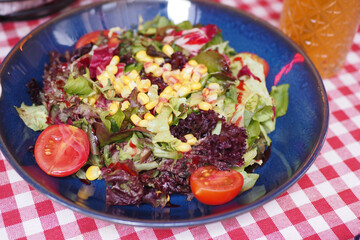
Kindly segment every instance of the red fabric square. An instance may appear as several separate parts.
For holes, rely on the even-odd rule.
[[[308,175],[304,175],[298,182],[299,186],[303,189],[309,188],[314,186],[314,185]]]
[[[137,234],[135,233],[133,233],[122,237],[121,239],[124,240],[139,240],[139,238]]]
[[[359,70],[352,65],[347,65],[343,67],[345,68],[347,72],[352,73],[357,71]]]
[[[35,204],[36,209],[39,216],[39,217],[47,215],[55,212],[55,210],[51,201],[49,200],[45,200],[47,201],[40,202]]]
[[[344,225],[340,225],[332,228],[332,230],[336,235],[339,239],[352,239],[353,237],[352,233],[350,231],[347,226],[343,224]]]
[[[231,240],[232,239],[240,239],[244,240],[249,239],[246,234],[244,230],[242,228],[238,228],[228,232],[228,234]]]
[[[354,93],[346,86],[342,87],[338,89],[342,94],[343,92],[343,95],[350,95]]]
[[[355,158],[351,158],[349,159],[344,161],[347,166],[354,172],[355,172],[355,171],[360,169],[360,161]]]
[[[332,166],[328,166],[326,167],[325,167],[321,169],[320,170],[327,180],[329,180],[339,177],[339,176]]]
[[[321,239],[316,233],[315,235],[309,236],[303,239],[306,240],[321,240]]]
[[[17,224],[22,222],[18,209],[16,209],[11,211],[2,213],[3,220],[4,224],[5,227]]]
[[[262,231],[265,235],[278,231],[278,229],[274,223],[271,218],[267,218],[259,221],[257,221],[257,224]]]
[[[347,205],[351,204],[355,202],[359,201],[359,200],[350,189],[343,191],[338,193],[338,194]]]
[[[313,205],[317,210],[320,214],[324,214],[328,212],[333,211],[332,207],[329,204],[325,199],[320,199],[312,203]]]
[[[10,184],[7,184],[0,186],[0,200],[3,199],[7,198],[14,195],[13,191]]]
[[[170,237],[174,235],[173,234],[172,230],[168,229],[153,229],[153,230],[155,234],[158,239],[165,239]]]
[[[82,233],[89,232],[97,229],[97,227],[95,223],[94,219],[86,217],[79,220],[77,220],[78,225],[81,232]]]
[[[298,208],[296,208],[285,212],[286,215],[291,222],[293,226],[294,225],[295,225],[302,222],[306,221],[306,219],[302,213]]]
[[[15,28],[15,26],[13,22],[6,22],[2,24],[3,30],[6,31],[14,30]]]
[[[360,129],[356,129],[356,130],[350,132],[352,136],[353,136],[355,140],[360,141]]]
[[[337,110],[339,111],[335,111],[332,113],[339,121],[343,121],[349,119],[349,118],[345,112],[341,110]]]
[[[0,160],[0,172],[5,172],[6,171],[4,161],[2,160]]]
[[[331,137],[327,139],[328,143],[330,144],[333,149],[337,149],[343,147],[344,145],[337,136],[333,136],[335,137]]]
[[[12,38],[8,38],[8,41],[9,45],[12,45],[10,46],[14,45],[20,41],[20,38],[18,37],[14,37]]]
[[[49,229],[44,231],[44,236],[45,234],[46,239],[56,239],[58,240],[65,239],[61,229],[59,226],[51,229]]]

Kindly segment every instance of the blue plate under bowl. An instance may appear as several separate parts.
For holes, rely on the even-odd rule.
[[[247,13],[214,2],[198,1],[185,1],[144,0],[140,1],[128,1],[102,2],[79,8],[57,17],[38,27],[18,43],[6,58],[0,68],[0,130],[0,149],[13,167],[30,185],[51,199],[71,209],[92,217],[127,225],[153,227],[173,227],[197,225],[221,220],[247,212],[273,199],[294,184],[307,170],[314,161],[323,144],[327,130],[329,112],[327,98],[321,78],[311,62],[300,48],[273,26]],[[294,64],[292,70],[281,78],[281,83],[290,83],[288,113],[277,120],[276,131],[269,136],[273,139],[272,155],[264,166],[256,170],[260,177],[254,188],[238,196],[229,203],[218,206],[208,206],[200,203],[195,199],[189,202],[181,195],[171,196],[172,207],[154,208],[148,205],[107,207],[105,203],[105,181],[96,181],[88,186],[73,177],[57,178],[46,175],[36,164],[34,157],[29,148],[34,145],[38,134],[25,126],[14,108],[22,103],[31,104],[25,85],[31,78],[35,78],[38,82],[42,83],[43,67],[49,61],[48,52],[54,50],[62,53],[73,48],[76,42],[83,34],[101,29],[107,29],[117,26],[128,29],[137,24],[139,14],[147,21],[158,14],[165,16],[177,23],[189,19],[192,23],[217,24],[222,30],[223,36],[237,52],[252,52],[262,57],[269,63],[270,69],[267,81],[269,90],[274,83],[275,75],[299,53],[305,57],[304,62]],[[93,195],[86,199],[80,198],[79,191],[93,191]]]

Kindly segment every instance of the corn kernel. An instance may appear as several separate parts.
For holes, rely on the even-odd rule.
[[[119,56],[115,55],[116,56],[113,56],[109,64],[110,65],[116,66],[120,61],[120,60]]]
[[[170,71],[165,71],[164,73],[163,71],[162,77],[164,82],[167,83],[168,83],[169,79],[172,74]]]
[[[113,84],[115,91],[117,94],[120,94],[122,89],[124,86],[122,82],[120,82],[117,78]]]
[[[151,73],[160,68],[158,64],[154,63],[145,63],[144,68],[145,69],[145,73]]]
[[[138,72],[134,69],[128,73],[127,76],[130,80],[132,80],[136,82],[136,81],[140,80],[140,76]]]
[[[204,88],[202,91],[202,93],[203,97],[207,97],[210,93],[209,89],[208,88]]]
[[[98,76],[97,77],[97,78],[103,86],[103,87],[107,86],[115,80],[115,76],[111,73],[107,72],[109,71],[104,71]]]
[[[211,93],[207,96],[206,97],[206,102],[212,103],[216,101],[218,96],[217,93]]]
[[[144,119],[149,121],[150,120],[155,118],[156,117],[149,112],[148,112],[144,115]]]
[[[88,98],[85,98],[81,99],[83,103],[88,103],[89,99]]]
[[[173,120],[173,114],[171,114],[168,119],[168,123],[170,126]]]
[[[196,60],[191,59],[188,63],[189,64],[194,67],[196,67],[198,64]]]
[[[93,165],[89,167],[86,172],[86,178],[91,181],[95,180],[101,175],[101,171],[99,167],[94,165]]]
[[[192,139],[190,138],[194,138],[196,137],[192,134],[186,134],[185,136],[184,134],[184,138],[187,140]]]
[[[157,102],[155,101],[151,101],[145,105],[145,108],[148,110],[152,110],[157,104]]]
[[[148,125],[148,120],[141,120],[138,125],[138,126],[146,128]]]
[[[162,92],[162,93],[167,94],[172,94],[174,91],[172,87],[171,86],[167,86]]]
[[[167,100],[171,98],[172,97],[174,97],[172,95],[164,93],[163,91],[159,96],[161,98],[167,99]]]
[[[130,118],[133,123],[137,126],[138,126],[139,122],[140,124],[141,118],[139,117],[135,114],[133,114],[133,116],[132,114]]]
[[[137,85],[137,89],[141,92],[148,92],[148,91],[151,86],[151,81],[148,79],[143,79],[145,80],[140,80],[138,84]]]
[[[195,82],[199,82],[201,78],[201,74],[198,72],[193,72],[192,76],[191,77],[191,81]]]
[[[206,102],[203,101],[203,103],[202,101],[199,105],[199,109],[206,111],[211,110],[212,110],[212,105],[210,103]]]
[[[165,63],[162,67],[164,71],[171,71],[172,69],[172,67],[170,63]]]
[[[114,90],[113,89],[109,89],[106,93],[106,95],[110,98],[116,97],[115,96],[116,94]]]
[[[146,94],[142,92],[141,92],[137,95],[137,99],[140,104],[143,105],[147,104],[150,100],[147,94]]]
[[[161,111],[164,105],[164,103],[163,102],[159,102],[156,106],[155,110],[157,114],[158,112],[158,115]]]
[[[130,102],[126,100],[127,101],[122,102],[121,106],[121,110],[123,111],[130,107]]]
[[[217,83],[211,83],[208,85],[208,89],[211,91],[216,90],[220,90],[220,85]]]
[[[180,144],[176,146],[176,150],[180,151],[181,152],[187,152],[191,150],[191,148],[190,144],[181,142]]]
[[[123,75],[122,74],[121,79],[125,85],[129,85],[129,84],[131,80],[129,77],[130,76]]]
[[[203,74],[207,73],[208,69],[207,68],[204,64],[199,64],[194,68],[194,72],[198,72],[202,75],[205,75]]]
[[[97,100],[96,97],[89,97],[88,99],[88,103],[92,106],[94,106]]]
[[[178,91],[177,90],[177,95],[180,97],[182,97],[190,93],[191,92],[191,88],[189,86],[183,85],[183,87],[182,85]]]
[[[172,57],[171,56],[174,52],[173,48],[169,45],[167,44],[165,44],[162,48],[163,53],[165,53],[168,57]]]
[[[201,89],[201,85],[200,82],[195,82],[191,83],[190,87],[191,85],[191,90],[194,91],[200,90]]]
[[[144,63],[147,62],[152,62],[153,60],[153,58],[151,56],[147,55],[146,51],[145,50],[141,50],[137,52],[135,56],[137,60]]]
[[[162,76],[162,75],[164,71],[163,69],[159,67],[159,68],[156,69],[152,72],[155,77],[159,77]]]
[[[108,110],[109,110],[109,114],[112,115],[116,114],[117,110],[118,112],[119,106],[119,102],[112,102],[109,107]]]
[[[183,86],[179,83],[177,83],[173,85],[172,88],[176,91],[177,91]]]
[[[129,97],[132,91],[132,90],[129,86],[125,86],[121,89],[121,93],[120,93],[123,98],[125,98]]]
[[[191,145],[191,146],[196,144],[197,143],[197,139],[191,134],[187,134],[184,136],[187,141],[187,143]]]
[[[106,71],[113,74],[114,76],[118,71],[118,69],[116,65],[112,65],[108,64],[110,65],[106,66]]]
[[[165,58],[159,57],[154,57],[154,62],[159,65],[163,64],[165,62],[164,59]]]
[[[130,80],[129,84],[128,85],[130,88],[132,90],[137,87],[137,83],[133,80]]]
[[[192,72],[190,68],[190,70],[185,68],[181,71],[180,76],[183,81],[189,81],[191,80]]]

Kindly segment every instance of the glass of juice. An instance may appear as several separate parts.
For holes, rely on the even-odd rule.
[[[323,78],[331,77],[335,74],[343,67],[346,56],[351,46],[355,34],[358,28],[360,20],[360,0],[284,0],[283,9],[280,20],[280,26],[281,30],[297,43],[307,54],[313,62]]]

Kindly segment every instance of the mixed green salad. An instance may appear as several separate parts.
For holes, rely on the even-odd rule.
[[[26,125],[35,131],[42,131],[35,144],[34,153],[37,164],[48,174],[59,177],[73,175],[89,184],[93,181],[103,179],[107,182],[106,203],[110,205],[137,205],[145,203],[163,207],[169,203],[171,194],[185,194],[190,201],[193,197],[206,204],[215,205],[230,201],[238,194],[253,187],[259,176],[253,170],[264,163],[268,157],[271,141],[268,134],[275,130],[276,119],[286,113],[288,104],[288,84],[273,86],[269,94],[265,82],[269,69],[267,62],[251,52],[237,53],[222,36],[221,30],[215,25],[190,24],[189,20],[176,24],[161,15],[144,23],[140,17],[138,27],[128,30],[117,28],[89,33],[79,39],[74,50],[64,53],[50,52],[50,62],[45,68],[42,89],[34,79],[27,84],[33,102],[32,106],[22,105],[16,109]]]

